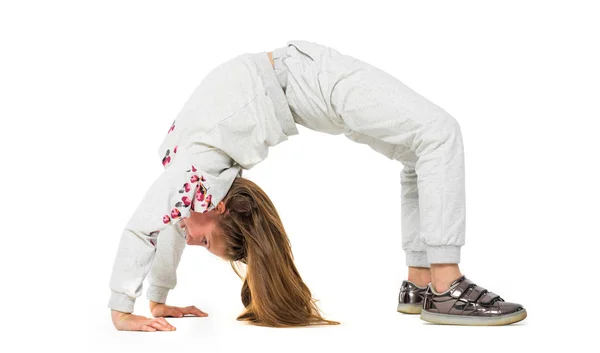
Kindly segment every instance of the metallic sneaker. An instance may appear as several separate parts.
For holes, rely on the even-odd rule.
[[[421,319],[430,322],[440,324],[479,326],[487,326],[506,325],[521,321],[527,317],[527,313],[523,306],[519,304],[505,302],[501,297],[477,285],[463,275],[452,283],[447,291],[440,293],[435,292],[430,283],[424,297]]]
[[[428,287],[427,286],[423,287],[418,286],[410,281],[404,280],[402,283],[399,294],[397,311],[402,313],[409,314],[417,314],[421,313],[422,306],[424,295]]]

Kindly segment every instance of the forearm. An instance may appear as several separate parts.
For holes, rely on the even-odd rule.
[[[181,231],[179,227],[171,226],[162,230],[158,240],[156,254],[148,278],[149,287],[146,294],[148,299],[152,302],[165,303],[170,290],[174,289],[177,283],[177,276],[176,271],[181,259],[182,254],[186,246],[185,235]]]
[[[143,281],[150,269],[156,251],[151,243],[156,241],[156,234],[146,236],[139,231],[134,231],[130,228],[123,231],[115,259],[110,280],[111,295],[109,300],[108,307],[119,312],[132,313],[134,309],[135,300],[141,295]]]
[[[132,312],[136,298],[141,295],[143,281],[150,271],[154,259],[159,235],[167,228],[176,226],[180,219],[189,216],[191,206],[189,202],[183,202],[193,198],[198,181],[187,158],[179,155],[167,169],[154,181],[123,230],[113,268],[110,283],[111,295],[108,306],[112,309],[123,312]],[[184,188],[185,183],[193,184]]]
[[[111,317],[113,325],[118,329],[122,329],[124,327],[123,322],[123,321],[128,319],[132,314],[133,313],[127,313],[114,310],[111,309]]]

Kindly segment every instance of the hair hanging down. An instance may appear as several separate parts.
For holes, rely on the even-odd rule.
[[[227,247],[226,258],[239,278],[244,280],[241,292],[241,299],[246,310],[237,317],[237,321],[247,321],[254,325],[274,327],[286,327],[316,325],[338,325],[340,322],[323,319],[310,291],[303,281],[294,264],[290,243],[277,211],[266,193],[255,182],[237,176],[224,199],[226,210],[218,219],[218,226],[223,232]],[[236,266],[238,260],[246,265],[246,275],[243,279]]]

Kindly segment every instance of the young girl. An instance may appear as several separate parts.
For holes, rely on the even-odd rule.
[[[185,244],[204,246],[212,253],[230,262],[235,272],[242,278],[234,265],[245,264],[247,270],[240,295],[246,310],[236,318],[257,325],[279,327],[340,323],[322,318],[309,290],[295,267],[288,237],[274,205],[261,188],[242,176],[242,170],[251,168],[266,158],[270,148],[299,133],[295,124],[332,135],[341,134],[403,164],[401,179],[402,242],[409,276],[401,285],[397,311],[404,313],[420,313],[423,320],[443,324],[474,325],[501,325],[522,321],[527,315],[522,305],[507,302],[463,276],[458,267],[461,246],[465,243],[465,194],[463,145],[459,123],[446,112],[382,70],[331,48],[309,41],[293,40],[271,52],[242,54],[214,68],[201,82],[175,119],[158,151],[164,171],[152,185],[123,231],[111,276],[109,305],[115,327],[120,330],[175,330],[163,317],[180,317],[187,314],[202,316],[208,315],[194,306],[183,308],[165,305],[168,291],[175,287],[177,266]],[[154,319],[132,314],[135,301],[141,294],[143,280],[150,271],[148,297]]]

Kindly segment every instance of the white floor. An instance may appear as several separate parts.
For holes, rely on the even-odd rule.
[[[120,332],[115,330],[108,319],[108,312],[103,312],[96,322],[98,327],[90,331],[89,343],[91,351],[106,352],[170,352],[355,352],[406,352],[451,350],[464,352],[489,351],[495,352],[512,351],[517,346],[535,348],[541,343],[531,339],[536,327],[527,319],[519,323],[503,327],[463,327],[431,325],[421,320],[418,315],[410,316],[394,312],[393,302],[388,311],[381,311],[382,305],[360,305],[329,316],[342,321],[342,325],[304,328],[289,328],[282,329],[251,326],[234,320],[233,312],[217,312],[206,318],[190,318],[168,319],[178,329],[173,332],[144,333],[140,332]]]

